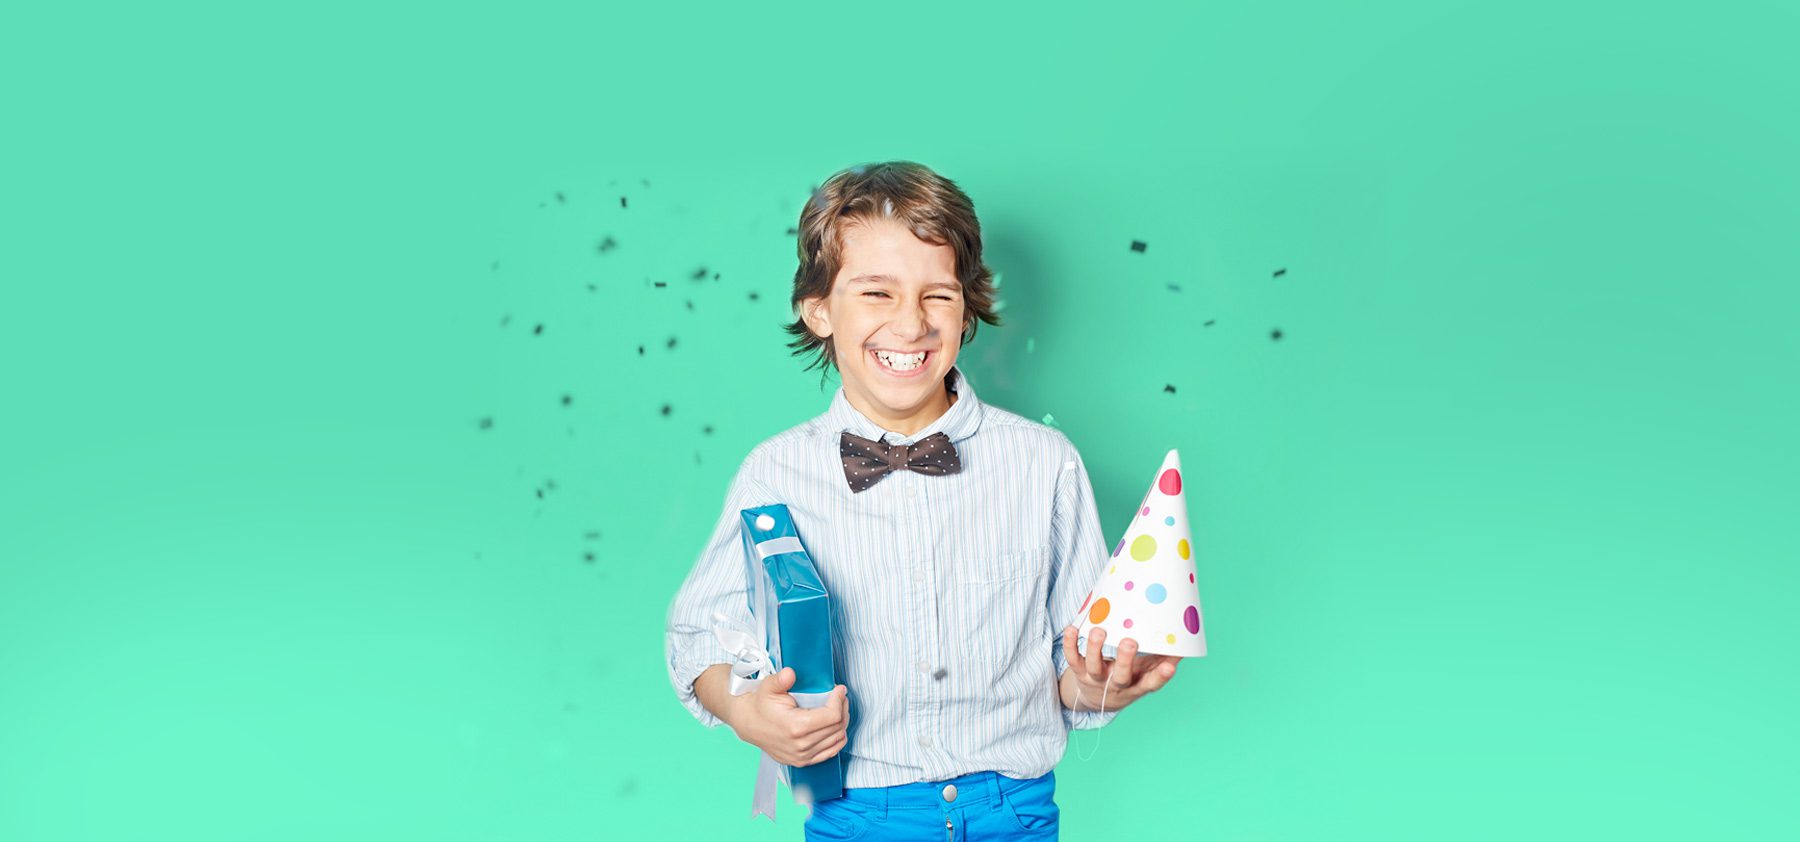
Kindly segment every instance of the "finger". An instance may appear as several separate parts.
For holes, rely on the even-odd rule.
[[[1066,665],[1074,666],[1080,663],[1080,659],[1075,644],[1077,629],[1075,625],[1070,625],[1065,628],[1063,635],[1063,647]]]
[[[834,756],[846,746],[848,740],[842,734],[817,750],[808,754],[808,765],[821,762]]]
[[[1149,693],[1160,689],[1168,683],[1175,673],[1177,663],[1173,660],[1168,660],[1155,666],[1146,669],[1143,679],[1137,683],[1136,689],[1142,693]]]
[[[1101,652],[1106,636],[1105,629],[1095,628],[1089,632],[1087,643],[1086,666],[1088,674],[1091,679],[1098,680],[1105,676]]]
[[[1130,687],[1134,680],[1133,669],[1137,651],[1137,642],[1132,637],[1124,637],[1118,645],[1117,657],[1113,665],[1109,679],[1113,686],[1122,689]]]
[[[787,693],[793,687],[796,680],[796,675],[793,669],[784,667],[773,675],[763,680],[758,687],[770,695]]]

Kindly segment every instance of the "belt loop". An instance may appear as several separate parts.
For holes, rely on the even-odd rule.
[[[1001,803],[1004,797],[1000,784],[1000,773],[991,771],[986,773],[986,783],[991,801],[993,804],[997,805]]]
[[[873,789],[873,793],[877,796],[873,805],[876,818],[879,821],[885,821],[887,816],[887,809],[889,800],[890,786]]]

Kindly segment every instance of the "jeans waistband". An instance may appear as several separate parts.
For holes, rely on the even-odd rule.
[[[846,788],[842,798],[851,803],[866,806],[881,814],[890,809],[934,809],[967,806],[971,804],[1002,800],[1005,793],[1026,786],[1041,782],[1054,782],[1054,771],[1034,779],[1015,779],[993,771],[971,773],[948,779],[883,787]],[[945,802],[943,794],[945,786],[956,786],[955,802]]]

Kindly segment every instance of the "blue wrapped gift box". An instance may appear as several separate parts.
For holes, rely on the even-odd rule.
[[[775,669],[793,668],[796,678],[790,692],[801,707],[823,707],[837,680],[831,634],[831,600],[784,504],[742,509],[742,533],[748,570],[750,607]],[[784,767],[787,781],[797,803],[810,804],[842,796],[844,781],[841,752],[810,767]]]

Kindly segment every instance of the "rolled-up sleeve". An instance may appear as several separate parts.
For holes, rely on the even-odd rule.
[[[693,686],[697,676],[714,664],[731,663],[731,656],[713,635],[714,611],[724,614],[747,630],[753,627],[747,599],[747,567],[740,541],[740,510],[773,503],[755,476],[758,454],[754,450],[739,468],[729,486],[722,511],[711,536],[673,599],[667,618],[665,652],[670,680],[681,703],[704,725],[715,728],[723,722],[700,703]]]
[[[1062,632],[1065,626],[1075,622],[1077,614],[1107,561],[1107,552],[1090,480],[1079,453],[1064,434],[1066,449],[1058,475],[1052,520],[1052,558],[1048,606],[1052,624],[1051,654],[1059,682],[1068,665],[1062,646]],[[1069,729],[1096,729],[1108,723],[1117,715],[1117,711],[1070,710],[1059,703],[1064,721]]]

